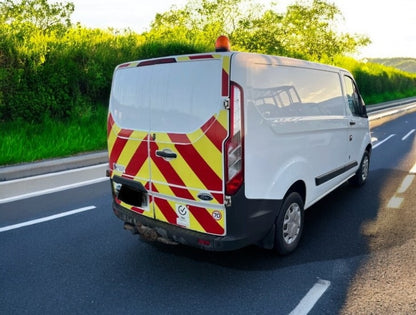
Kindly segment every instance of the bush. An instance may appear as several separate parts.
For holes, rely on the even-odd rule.
[[[21,18],[10,18],[7,5],[13,4],[13,0],[8,0],[0,5],[0,29],[0,127],[3,141],[0,154],[3,158],[2,164],[17,160],[7,154],[15,154],[19,151],[15,146],[14,153],[7,149],[13,140],[24,150],[33,145],[37,151],[41,147],[48,147],[53,151],[41,157],[54,155],[53,150],[67,154],[106,147],[102,137],[105,133],[105,124],[93,124],[91,120],[105,121],[105,110],[102,104],[107,104],[110,91],[112,76],[115,66],[123,62],[172,55],[195,53],[214,50],[206,44],[221,30],[221,20],[203,19],[203,27],[197,27],[198,33],[188,33],[186,19],[177,26],[177,13],[183,18],[189,17],[189,12],[171,11],[172,15],[159,15],[149,33],[137,34],[128,30],[121,32],[113,30],[89,29],[79,25],[71,26],[67,21],[73,9],[70,4],[61,8],[65,14],[53,25],[48,25],[49,19],[44,20],[45,24],[36,24],[36,18],[42,19],[41,15],[32,18],[30,14]],[[253,49],[261,53],[281,53],[314,58],[318,58],[321,62],[334,64],[350,70],[355,77],[365,100],[369,104],[416,95],[416,75],[370,62],[366,63],[342,56],[330,56],[318,54],[308,54],[300,50],[291,52],[279,46],[274,37],[266,36],[270,41],[266,41],[261,37],[275,31],[268,29],[267,11],[261,20],[242,19],[249,25],[251,21],[257,26],[255,33],[245,34],[252,28],[243,28],[233,33],[241,51]],[[71,149],[60,150],[60,143],[70,142],[63,133],[56,132],[52,137],[46,130],[54,125],[59,126],[58,130],[72,130],[69,137],[87,137],[89,132],[96,141],[76,143],[68,145]],[[36,3],[42,6],[48,6],[48,2],[43,0],[21,1],[28,6],[30,12],[47,12],[40,10],[31,11],[30,4]],[[43,130],[45,134],[46,144],[39,143],[37,132]],[[7,133],[7,130],[18,128],[24,130],[27,134]],[[276,24],[284,17],[279,15],[271,15],[270,17]],[[162,21],[169,17],[173,28]],[[30,139],[30,146],[19,142]],[[94,131],[88,131],[91,124],[95,126]],[[293,47],[289,40],[284,47]],[[49,147],[47,142],[56,144]],[[264,47],[258,43],[268,43]],[[358,40],[353,46],[362,43]],[[82,132],[77,126],[83,126]]]
[[[386,101],[393,100],[416,95],[416,74],[411,74],[392,67],[389,67],[370,62],[358,61],[354,59],[345,57],[337,57],[332,62],[336,65],[345,68],[351,72],[355,78],[362,94],[367,104],[374,104]]]

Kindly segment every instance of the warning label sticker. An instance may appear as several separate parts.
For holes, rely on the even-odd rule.
[[[187,206],[182,204],[176,204],[175,207],[177,209],[175,209],[178,216],[177,219],[177,225],[183,226],[189,228],[190,224],[190,221],[189,210]]]

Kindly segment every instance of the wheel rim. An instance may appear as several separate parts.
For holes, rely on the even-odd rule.
[[[361,177],[362,181],[365,181],[367,179],[369,168],[369,160],[367,156],[365,156],[363,161],[362,164],[362,168]]]
[[[290,245],[291,244],[296,240],[299,234],[301,225],[301,211],[300,206],[296,203],[292,203],[288,208],[285,214],[283,225],[283,237],[286,243]]]

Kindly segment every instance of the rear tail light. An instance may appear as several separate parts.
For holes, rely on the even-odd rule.
[[[244,177],[244,163],[243,155],[244,157],[243,137],[244,133],[243,124],[243,95],[241,87],[234,83],[232,83],[231,88],[230,125],[230,136],[225,145],[226,161],[226,186],[225,190],[227,195],[234,195],[242,185]]]

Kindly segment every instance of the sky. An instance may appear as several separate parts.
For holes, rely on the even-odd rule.
[[[341,10],[344,20],[339,27],[339,31],[352,34],[356,33],[367,35],[373,43],[362,49],[354,56],[358,58],[393,57],[411,57],[416,58],[416,0],[329,0]],[[105,29],[109,27],[120,29],[129,28],[136,32],[141,33],[149,29],[150,25],[156,14],[166,12],[174,5],[181,9],[189,0],[152,0],[148,1],[138,0],[69,0],[75,4],[75,11],[72,17],[72,22],[80,22],[82,26],[94,28],[96,27]],[[279,11],[283,12],[288,4],[292,4],[296,0],[274,0]],[[270,0],[256,0],[255,2],[263,3],[269,7]]]

